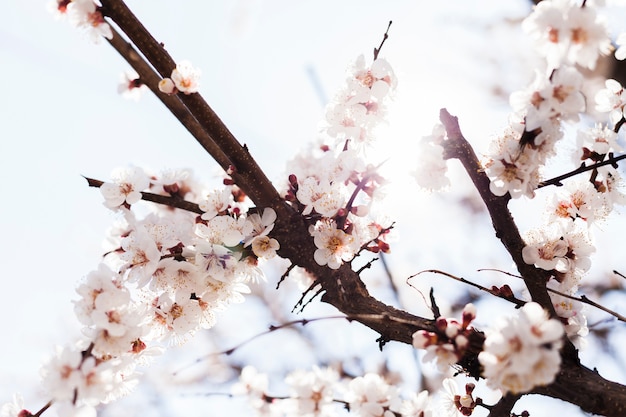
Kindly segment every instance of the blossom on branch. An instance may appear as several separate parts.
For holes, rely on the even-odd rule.
[[[105,183],[101,185],[100,190],[105,199],[105,205],[110,208],[114,209],[126,204],[131,205],[137,203],[141,198],[141,191],[147,189],[150,183],[149,178],[141,168],[135,167],[119,168],[114,170],[111,175],[114,183]]]
[[[502,390],[504,395],[509,392],[516,394],[530,391],[533,387],[546,385],[552,382],[560,368],[561,360],[559,352],[562,345],[563,327],[559,321],[554,319],[549,319],[547,314],[539,304],[532,302],[526,304],[521,308],[516,316],[501,319],[495,328],[488,333],[484,345],[484,350],[477,356],[484,369],[483,374],[489,387]]]
[[[85,29],[91,40],[95,43],[99,43],[102,36],[108,39],[113,39],[113,34],[111,28],[100,11],[94,0],[72,0],[67,7],[67,12],[70,22],[78,28]]]
[[[318,221],[316,225],[310,227],[309,231],[313,237],[317,249],[314,254],[315,261],[320,265],[327,265],[332,269],[338,269],[342,263],[351,261],[359,248],[355,245],[355,241],[353,237],[341,230],[337,229],[337,225],[332,221]]]
[[[471,323],[476,317],[476,307],[470,303],[464,307],[462,314],[462,318],[460,322],[455,319],[440,317],[437,318],[435,324],[437,328],[437,332],[431,332],[424,330],[419,330],[412,335],[413,345],[416,349],[425,349],[427,352],[423,359],[424,362],[435,360],[438,368],[441,372],[445,372],[449,367],[457,363],[464,355],[468,345],[470,335],[474,329]]]
[[[199,84],[199,80],[201,73],[200,69],[196,68],[188,61],[182,61],[177,64],[175,69],[172,72],[169,78],[165,78],[160,81],[158,85],[160,91],[166,94],[174,94],[178,92],[181,92],[187,95],[198,92]]]
[[[524,20],[522,27],[536,42],[537,50],[546,57],[549,69],[557,68],[562,64],[576,64],[593,70],[600,55],[608,55],[611,51],[611,45],[605,20],[597,14],[595,7],[589,3],[583,6],[572,0],[546,0],[536,5],[532,14]]]
[[[417,154],[417,167],[413,174],[418,185],[423,188],[429,190],[440,190],[450,186],[450,181],[447,175],[448,170],[447,163],[443,156],[444,153],[443,144],[446,132],[442,124],[436,124],[433,128],[431,135],[422,137],[419,142],[419,146]]]

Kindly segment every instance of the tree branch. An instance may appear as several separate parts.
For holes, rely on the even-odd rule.
[[[260,207],[272,207],[277,213],[276,224],[272,234],[281,244],[279,255],[306,269],[316,278],[324,291],[322,300],[379,333],[381,341],[395,340],[411,345],[413,333],[418,330],[437,332],[433,320],[415,316],[387,305],[370,296],[363,283],[348,262],[335,270],[317,264],[313,256],[316,248],[302,216],[286,204],[249,153],[246,146],[241,145],[199,94],[181,95],[175,96],[189,112],[182,113],[183,119],[189,119],[190,114],[217,148],[209,152],[225,170],[233,170],[233,181]],[[448,131],[447,156],[460,159],[488,207],[496,233],[512,256],[529,289],[531,296],[554,314],[545,286],[548,276],[532,266],[526,265],[521,258],[521,251],[524,245],[507,207],[508,197],[494,197],[489,191],[489,183],[472,149],[460,132],[457,121],[444,110],[441,119]],[[566,355],[560,373],[555,382],[547,387],[536,388],[533,392],[555,397],[577,404],[586,411],[613,416],[622,415],[626,402],[626,387],[605,380],[596,373],[581,366],[574,355]],[[160,44],[148,32],[121,0],[102,0],[102,12],[118,25],[161,77],[169,77],[176,63]],[[471,335],[466,355],[459,363],[471,376],[480,377],[480,367],[477,357],[484,343],[484,333],[476,331]],[[139,74],[153,85],[156,80],[148,81],[148,70],[144,67]],[[177,105],[163,101],[170,110]],[[136,59],[129,51],[129,62]],[[111,43],[121,49],[128,46]]]
[[[490,411],[488,417],[509,417],[514,406],[521,396],[522,395],[514,395],[509,393],[501,398],[494,406],[489,407]]]
[[[540,188],[551,185],[561,186],[562,185],[561,181],[563,180],[588,171],[594,170],[602,166],[608,165],[612,165],[616,166],[616,163],[626,158],[626,153],[615,157],[610,158],[604,161],[589,165],[582,164],[579,168],[576,169],[564,174],[542,182],[538,184],[537,188]]]
[[[474,184],[489,212],[496,235],[510,254],[528,289],[533,300],[549,311],[552,318],[557,316],[546,288],[546,284],[549,278],[547,271],[540,270],[533,265],[526,264],[522,257],[522,250],[526,245],[521,237],[516,224],[508,208],[509,194],[501,197],[496,196],[489,190],[490,181],[483,169],[473,149],[461,133],[457,117],[452,116],[446,109],[441,109],[440,118],[446,130],[448,139],[443,142],[445,152],[443,156],[449,159],[454,158],[460,161]]]
[[[247,147],[241,145],[199,93],[192,94],[177,94],[178,98],[190,112],[219,149],[230,160],[230,165],[224,166],[223,158],[216,158],[224,170],[233,170],[238,175],[233,177],[239,187],[259,206],[274,208],[279,216],[284,215],[286,207],[272,184],[249,153]],[[176,62],[167,52],[161,43],[157,42],[130,10],[122,0],[103,0],[102,5],[102,12],[116,23],[162,77],[169,77],[176,66]]]
[[[496,234],[512,257],[534,301],[539,303],[555,317],[556,315],[548,294],[546,283],[549,277],[546,272],[525,263],[520,253],[525,245],[507,206],[510,196],[497,197],[489,191],[489,180],[482,168],[471,146],[461,133],[457,118],[451,115],[446,109],[442,109],[440,115],[441,120],[447,132],[448,140],[444,141],[445,157],[459,159],[475,186],[488,209]],[[545,395],[575,404],[587,412],[613,417],[626,415],[626,386],[607,380],[580,364],[576,349],[568,340],[561,353],[562,359],[561,368],[554,382],[546,387],[536,387],[530,392]]]

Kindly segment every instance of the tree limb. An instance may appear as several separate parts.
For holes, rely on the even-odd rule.
[[[303,218],[284,201],[249,153],[247,147],[240,144],[198,93],[175,96],[188,111],[181,114],[185,120],[192,116],[218,149],[207,150],[225,170],[233,171],[232,176],[237,185],[260,207],[272,207],[277,213],[276,224],[272,234],[281,244],[279,255],[308,270],[319,282],[324,292],[322,301],[329,303],[348,316],[358,317],[358,321],[379,333],[381,341],[397,341],[411,345],[413,333],[418,330],[437,332],[433,319],[419,317],[384,304],[371,296],[360,278],[348,262],[335,271],[317,264],[313,256],[316,248]],[[526,265],[520,257],[524,244],[507,207],[508,197],[494,197],[489,191],[489,183],[470,145],[462,136],[456,119],[443,110],[442,121],[448,131],[447,156],[460,159],[488,207],[496,233],[512,256],[534,299],[554,314],[545,286],[548,276],[532,266]],[[555,382],[546,387],[536,388],[533,392],[569,401],[589,412],[611,416],[623,415],[626,402],[626,387],[606,380],[579,364],[576,355],[564,355],[562,368]],[[160,44],[150,34],[121,0],[102,0],[102,10],[129,38],[161,77],[169,77],[176,63]],[[480,377],[480,367],[477,357],[482,348],[485,336],[481,331],[475,331],[471,336],[465,356],[459,363],[470,376]],[[170,110],[178,105],[164,101]],[[144,67],[139,75],[145,77],[148,72]]]

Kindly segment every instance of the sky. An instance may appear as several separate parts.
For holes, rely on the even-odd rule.
[[[406,232],[400,234],[392,265],[401,277],[416,272],[415,259],[425,268],[439,266],[462,271],[468,258],[473,260],[469,268],[511,266],[503,249],[470,236],[491,232],[484,213],[470,214],[457,202],[477,203],[461,171],[451,170],[459,191],[440,198],[417,192],[409,174],[417,160],[414,141],[431,132],[441,106],[458,115],[465,134],[477,148],[485,150],[490,137],[506,123],[508,93],[525,85],[533,76],[528,64],[535,58],[516,24],[531,8],[525,1],[448,1],[444,5],[405,1],[290,1],[284,0],[186,1],[128,1],[128,5],[177,60],[187,59],[203,71],[200,92],[241,142],[245,142],[272,180],[281,181],[286,161],[315,137],[327,101],[342,82],[349,63],[361,53],[369,57],[391,19],[393,23],[382,54],[393,65],[400,80],[388,134],[377,157],[390,159],[388,172],[393,179],[389,200],[390,209]],[[3,267],[0,297],[0,335],[0,403],[8,401],[14,391],[22,392],[26,398],[37,398],[38,370],[43,358],[53,352],[53,346],[75,338],[81,331],[72,313],[75,284],[99,263],[104,233],[115,216],[103,206],[99,191],[88,187],[82,175],[105,180],[113,168],[132,164],[155,170],[190,167],[199,178],[216,182],[217,166],[155,98],[147,94],[138,102],[123,100],[117,92],[118,76],[129,68],[106,42],[95,46],[66,22],[55,20],[46,8],[46,1],[11,1],[11,13],[0,14],[0,79],[4,80],[0,117],[0,169],[4,193],[0,222],[0,263]],[[603,262],[617,267],[624,262],[619,256],[603,253]],[[519,215],[520,222],[530,225],[534,221]],[[459,243],[451,250],[449,242]]]

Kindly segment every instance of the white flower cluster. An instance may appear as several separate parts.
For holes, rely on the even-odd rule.
[[[290,395],[286,397],[273,397],[268,394],[268,376],[247,365],[242,371],[239,382],[233,388],[233,395],[247,395],[250,405],[260,416],[311,417],[332,417],[343,415],[341,411],[345,407],[349,410],[350,414],[359,417],[431,417],[433,413],[428,392],[412,393],[408,399],[403,399],[398,389],[387,382],[378,374],[369,373],[361,377],[350,378],[346,377],[341,378],[334,369],[314,367],[311,371],[296,371],[287,376],[285,381],[290,388]]]
[[[162,342],[183,341],[198,329],[212,327],[216,321],[216,315],[230,304],[243,302],[243,294],[250,292],[247,282],[264,277],[257,265],[259,258],[272,258],[280,245],[269,236],[277,214],[270,208],[251,213],[241,199],[235,201],[233,194],[242,195],[230,185],[222,190],[207,193],[190,180],[188,172],[184,171],[149,177],[141,168],[131,167],[113,171],[114,182],[101,184],[106,206],[122,213],[123,219],[111,233],[112,249],[97,270],[89,273],[77,290],[80,297],[75,303],[76,316],[85,327],[86,339],[77,344],[60,348],[42,370],[43,384],[54,402],[65,405],[68,415],[110,400],[126,392],[133,384],[135,366],[148,356],[157,353]],[[141,199],[141,192],[149,190],[153,193],[197,203],[203,213],[199,214],[163,206],[139,219],[130,208]]]
[[[455,319],[442,317],[438,317],[435,324],[437,328],[437,332],[432,332],[421,330],[414,333],[412,337],[413,341],[413,346],[418,349],[425,349],[428,353],[423,357],[423,361],[435,360],[440,371],[444,372],[451,366],[461,360],[466,351],[469,341],[470,334],[473,330],[471,323],[476,317],[476,309],[474,305],[470,303],[463,308],[461,323]]]
[[[446,174],[448,170],[446,161],[444,158],[444,152],[443,143],[446,133],[443,124],[436,124],[433,128],[431,135],[422,137],[419,143],[419,152],[418,150],[419,164],[413,174],[418,185],[425,189],[433,191],[442,190],[450,185],[450,181]]]
[[[535,40],[537,51],[546,58],[549,69],[555,69],[563,64],[578,65],[591,69],[595,69],[599,55],[609,55],[612,49],[605,19],[597,13],[596,7],[589,2],[583,5],[575,0],[551,0],[543,1],[535,6],[534,12],[523,22],[523,29]]]
[[[487,159],[484,163],[485,171],[491,181],[490,189],[493,194],[502,196],[508,193],[515,199],[523,195],[532,198],[541,179],[540,170],[549,158],[555,154],[555,144],[564,136],[559,125],[564,121],[578,121],[579,113],[585,111],[585,100],[581,92],[582,82],[582,75],[573,67],[564,66],[556,69],[548,76],[537,73],[535,81],[524,91],[513,93],[510,100],[514,113],[505,132],[492,143]]]
[[[508,128],[492,145],[484,164],[486,172],[491,180],[491,192],[500,196],[509,193],[514,199],[523,195],[532,198],[541,179],[540,170],[549,158],[555,154],[555,143],[563,137],[561,122],[575,122],[579,120],[579,114],[587,110],[583,91],[585,79],[575,66],[593,69],[599,57],[612,51],[606,23],[599,17],[594,4],[585,1],[583,6],[572,0],[547,0],[538,4],[531,15],[523,23],[523,28],[536,42],[537,51],[547,59],[547,73],[537,73],[535,81],[526,89],[512,94],[510,100],[514,111]],[[619,107],[614,101],[609,104],[613,111]],[[607,96],[606,103],[614,98]],[[615,89],[616,85],[612,84],[609,88]]]
[[[396,85],[396,78],[388,62],[380,57],[367,67],[364,56],[360,56],[351,68],[344,86],[327,108],[324,130],[325,137],[323,143],[316,149],[301,155],[290,164],[289,188],[286,197],[311,223],[310,232],[318,249],[315,253],[315,261],[336,270],[345,262],[349,262],[363,248],[376,252],[388,250],[388,244],[383,240],[391,225],[369,217],[383,181],[376,168],[366,162],[365,153],[375,137],[376,129],[384,120],[387,99]]]
[[[517,316],[501,319],[497,327],[488,333],[484,345],[484,350],[477,356],[484,369],[483,374],[489,387],[502,390],[504,395],[509,392],[516,394],[530,391],[533,387],[551,384],[560,368],[561,359],[559,351],[562,345],[563,327],[558,320],[548,318],[547,314],[539,304],[531,302],[524,305],[518,312]]]
[[[109,24],[105,21],[104,17],[100,11],[100,5],[99,1],[91,0],[52,0],[49,4],[49,8],[56,16],[60,17],[67,16],[71,24],[80,29],[83,29],[92,42],[99,43],[102,37],[109,39],[113,38],[112,30]]]
[[[181,92],[187,95],[198,92],[201,71],[193,66],[189,61],[180,61],[173,70],[169,78],[165,78],[160,81],[158,85],[160,91],[166,94],[174,94],[178,92]]]
[[[613,211],[615,205],[626,205],[626,196],[621,189],[622,177],[613,165],[609,164],[594,169],[590,174],[582,175],[570,180],[554,193],[547,207],[547,224],[539,229],[529,231],[525,238],[526,246],[522,252],[524,261],[551,272],[553,277],[548,284],[550,288],[572,296],[577,292],[583,275],[591,266],[590,256],[595,250],[590,232],[590,225],[603,220]],[[614,153],[622,150],[617,141],[617,133],[607,125],[597,124],[595,126],[579,131],[577,138],[577,151],[574,156],[576,163],[593,164],[603,162]],[[588,333],[582,303],[552,293],[551,297],[558,315],[566,321],[566,333],[578,346],[584,346],[584,336]],[[617,81],[608,80],[605,87],[596,94],[597,110],[608,114],[611,122],[618,123],[623,117],[622,87]]]

